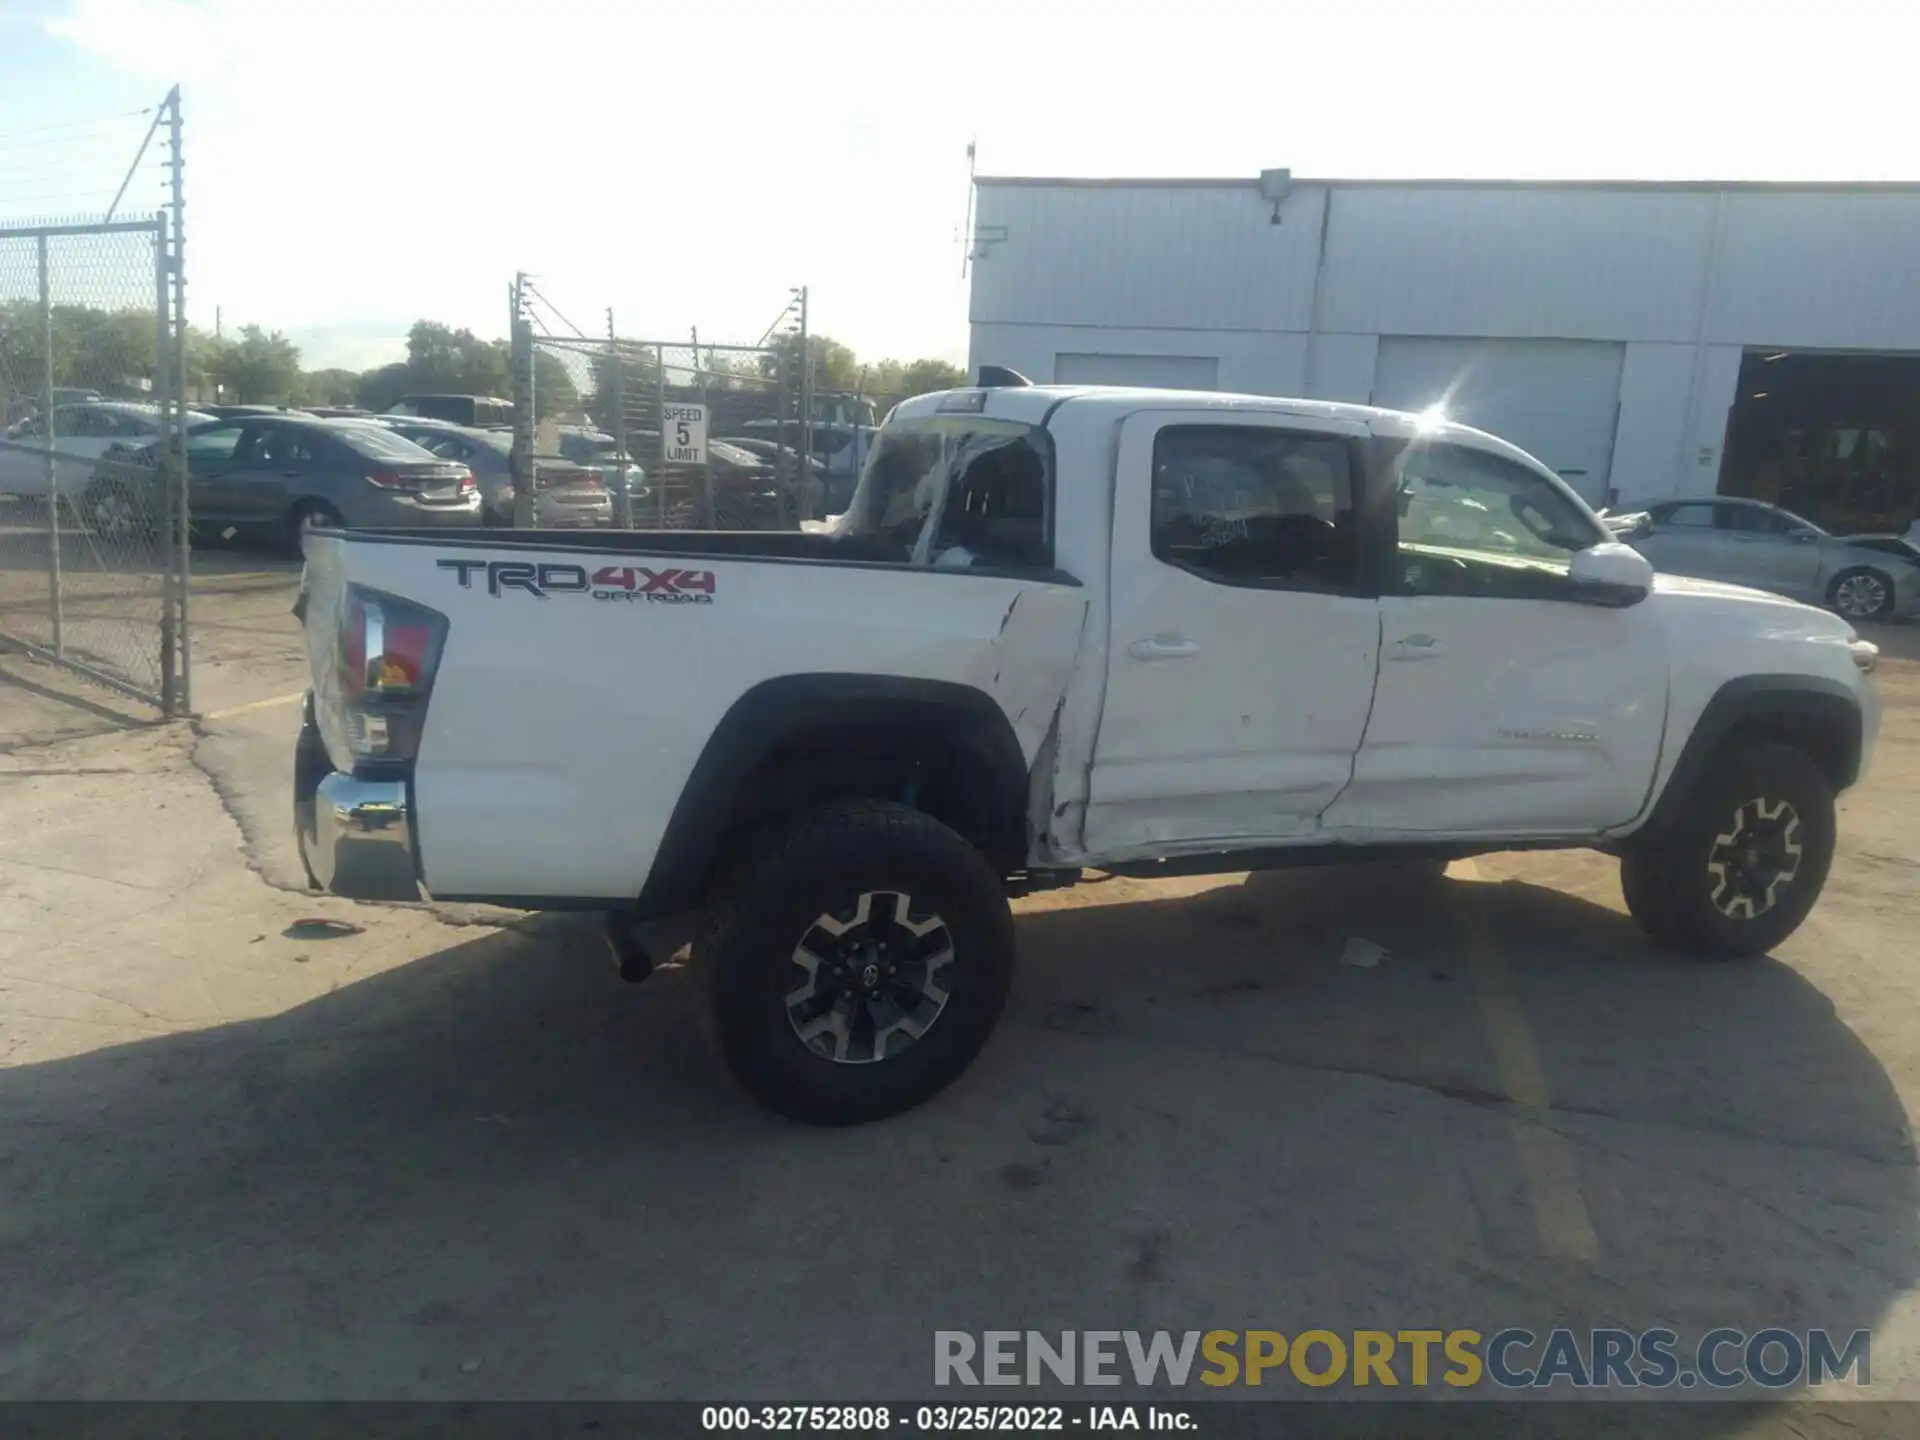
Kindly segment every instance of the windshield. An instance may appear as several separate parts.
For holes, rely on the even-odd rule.
[[[838,535],[847,540],[863,540],[889,558],[950,568],[981,566],[1010,567],[1052,564],[1047,521],[1051,476],[1051,445],[1040,427],[969,414],[909,420],[880,430]]]

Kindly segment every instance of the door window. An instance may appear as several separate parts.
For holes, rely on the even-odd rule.
[[[96,438],[111,437],[117,433],[112,413],[89,407],[74,407],[69,410],[56,411],[56,423],[59,434],[76,438]]]
[[[1673,506],[1658,508],[1651,512],[1656,524],[1688,529],[1712,529],[1715,525],[1715,506],[1708,503],[1690,503]]]
[[[240,452],[248,468],[281,473],[305,471],[313,462],[316,450],[315,438],[307,432],[284,426],[251,426],[252,434],[240,445]]]
[[[1217,584],[1352,594],[1359,586],[1354,504],[1354,452],[1347,439],[1256,426],[1178,425],[1161,429],[1154,441],[1151,546],[1156,558]]]
[[[1398,462],[1399,566],[1400,594],[1554,599],[1563,597],[1572,555],[1607,538],[1589,514],[1557,486],[1524,466],[1470,447],[1448,444],[1410,446]]]
[[[189,466],[193,470],[203,470],[231,463],[235,458],[242,433],[241,426],[233,425],[196,431],[188,435],[185,443]]]
[[[1745,505],[1731,506],[1722,507],[1727,523],[1726,528],[1743,533],[1783,537],[1805,526],[1786,513],[1758,506]]]

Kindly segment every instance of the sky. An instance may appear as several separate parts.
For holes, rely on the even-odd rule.
[[[574,0],[0,0],[0,221],[104,210],[139,145],[153,103],[175,82],[184,93],[189,317],[197,325],[256,323],[299,340],[307,365],[363,367],[399,357],[417,316],[504,335],[509,281],[521,268],[574,324],[646,339],[755,342],[801,284],[810,288],[812,326],[867,358],[966,357],[966,291],[962,271],[970,141],[982,175],[1247,176],[1277,165],[1311,177],[1920,179],[1920,128],[1911,101],[1920,7],[1899,3],[1496,0],[1210,3],[1206,0],[731,3]],[[157,151],[140,167],[123,208],[152,209],[161,199]]]

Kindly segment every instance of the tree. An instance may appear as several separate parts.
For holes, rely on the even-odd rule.
[[[107,310],[81,305],[55,305],[51,311],[53,385],[91,389],[111,394],[139,393],[151,384],[155,362],[155,312],[135,309]],[[37,396],[46,383],[46,322],[35,300],[0,302],[0,387],[9,398]]]
[[[356,403],[369,410],[377,413],[386,411],[405,394],[417,393],[411,383],[411,370],[408,362],[396,362],[361,373],[356,389]]]
[[[559,357],[548,351],[536,349],[534,371],[534,418],[536,422],[548,419],[564,422],[577,418],[581,412],[581,397],[567,366]],[[510,389],[501,393],[512,394]]]
[[[615,397],[617,392],[626,416],[638,423],[638,417],[649,416],[647,424],[654,424],[649,408],[658,392],[659,370],[653,350],[634,348],[623,351],[616,360],[614,354],[604,351],[593,352],[590,360],[591,390],[583,403],[587,415],[596,428],[610,434],[616,432]]]
[[[467,329],[456,329],[424,319],[415,322],[408,334],[409,387],[417,393],[451,393],[509,397],[512,393],[510,362],[506,341],[483,341]]]
[[[808,336],[807,351],[811,360],[813,392],[818,395],[844,391],[849,392],[859,389],[862,367],[850,347],[823,335]],[[761,367],[763,375],[770,379],[778,373],[782,360],[791,365],[797,361],[800,353],[798,335],[788,334],[777,337],[769,348],[775,353],[762,357]]]
[[[213,341],[206,367],[223,400],[232,403],[286,403],[300,378],[299,348],[279,332],[264,332],[257,324],[242,327],[238,341]]]
[[[358,372],[340,368],[327,368],[319,370],[303,372],[296,387],[295,398],[298,403],[320,405],[345,405],[355,403],[359,391],[362,378]]]
[[[909,362],[888,359],[879,362],[868,372],[865,389],[871,394],[896,399],[962,386],[966,383],[966,373],[963,368],[943,360],[925,358]]]

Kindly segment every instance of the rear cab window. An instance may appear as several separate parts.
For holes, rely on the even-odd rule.
[[[1052,567],[1051,502],[1054,475],[1051,439],[1042,427],[969,413],[927,416],[899,422],[880,431],[857,486],[839,539],[868,558],[945,569],[1047,569]]]

